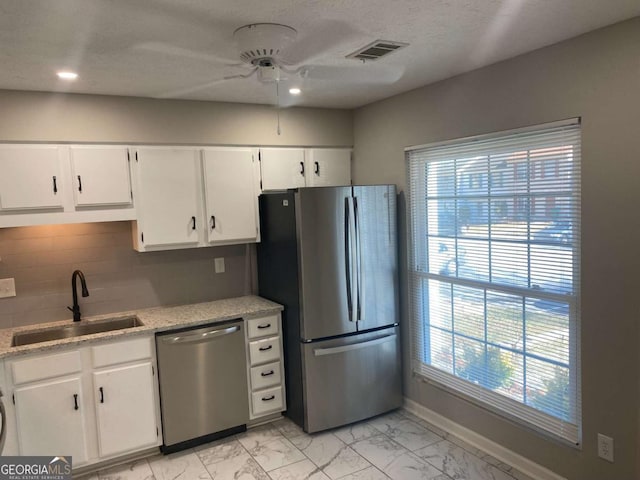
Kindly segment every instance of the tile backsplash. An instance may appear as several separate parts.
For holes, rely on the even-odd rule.
[[[78,282],[79,302],[83,317],[147,307],[201,302],[255,293],[255,257],[253,244],[140,253],[133,250],[130,221],[105,223],[54,225],[0,229],[0,278],[15,278],[17,297],[0,298],[0,328],[71,319],[71,313],[66,307],[72,304],[71,277],[73,270],[80,269],[85,275],[90,296],[82,299]],[[226,273],[216,274],[214,268],[214,258],[225,257]]]

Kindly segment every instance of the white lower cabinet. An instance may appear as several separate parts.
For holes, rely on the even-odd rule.
[[[158,439],[155,410],[149,407],[154,406],[152,363],[148,361],[140,364],[123,366],[93,373],[93,379],[100,457],[107,457],[122,453],[126,453],[147,446],[152,446],[156,444]]]
[[[109,341],[89,347],[71,348],[46,355],[35,355],[7,361],[7,386],[14,396],[19,455],[43,455],[72,456],[74,467],[100,462],[160,445],[157,383],[153,366],[153,338],[149,336],[121,341]]]
[[[277,314],[268,316],[255,318],[247,320],[247,362],[248,366],[250,417],[253,420],[262,416],[280,412],[286,409],[282,345],[281,315]]]
[[[39,455],[72,456],[74,465],[86,463],[88,458],[87,447],[87,439],[86,404],[82,396],[82,380],[78,375],[74,377],[49,381],[17,388],[14,392],[16,408],[17,425],[19,434],[19,447],[21,455]]]

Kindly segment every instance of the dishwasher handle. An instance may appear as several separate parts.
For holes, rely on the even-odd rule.
[[[224,336],[240,331],[240,325],[236,325],[225,328],[216,328],[202,332],[201,330],[196,333],[187,333],[183,335],[171,336],[162,337],[161,342],[169,344],[188,344],[197,343]]]

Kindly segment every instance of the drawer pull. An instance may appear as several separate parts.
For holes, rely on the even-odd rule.
[[[262,377],[266,377],[274,374],[275,373],[274,370],[271,370],[267,372],[262,372],[261,375]]]
[[[275,399],[275,395],[271,395],[267,397],[262,397],[262,401],[271,401]]]
[[[264,329],[269,328],[271,327],[271,323],[268,323],[266,324],[257,325],[259,326],[256,328],[260,329]]]
[[[261,347],[260,346],[259,351],[267,351],[272,349],[274,347],[271,345],[267,345],[269,346]]]

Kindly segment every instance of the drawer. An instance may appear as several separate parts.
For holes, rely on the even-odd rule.
[[[279,324],[279,315],[273,315],[271,316],[263,317],[251,319],[247,321],[248,337],[250,339],[278,334],[279,330],[278,326]]]
[[[254,416],[257,416],[271,412],[282,410],[284,405],[281,386],[276,387],[252,393],[252,408]]]
[[[21,384],[70,374],[80,372],[82,367],[80,352],[76,350],[50,355],[40,356],[23,360],[14,361],[11,366],[12,370],[14,384]]]
[[[250,362],[251,366],[258,365],[280,359],[280,340],[278,336],[272,337],[261,340],[253,341],[249,343],[250,357]]]
[[[144,337],[139,337],[134,339],[109,343],[92,347],[91,351],[93,367],[96,368],[152,358],[151,337]]]
[[[280,384],[281,382],[281,375],[280,362],[272,363],[251,368],[250,372],[251,382],[251,390],[257,390]]]

